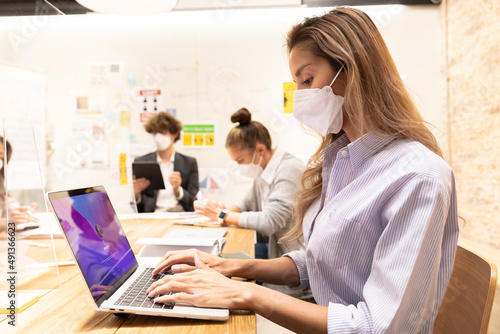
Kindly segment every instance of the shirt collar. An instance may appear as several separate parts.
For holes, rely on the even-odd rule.
[[[358,168],[363,165],[366,160],[381,150],[392,142],[396,138],[385,135],[378,133],[368,133],[363,136],[347,146],[348,151],[350,158],[352,167],[354,170]]]
[[[272,155],[272,156],[262,173],[260,177],[268,184],[270,184],[273,180],[278,166],[285,152],[285,151],[277,147]]]
[[[385,147],[396,138],[378,133],[367,133],[353,142],[351,144],[346,134],[344,134],[333,143],[325,149],[324,154],[325,159],[331,158],[333,155],[337,155],[341,149],[346,148],[347,153],[353,169],[354,170],[362,166],[365,161]]]
[[[164,163],[158,152],[156,152],[157,160],[158,163]],[[175,157],[175,151],[173,151],[169,162],[174,163]]]
[[[338,138],[323,151],[323,156],[325,161],[327,161],[331,159],[329,158],[336,156],[339,150],[344,147],[350,143],[348,138],[346,134],[344,134]]]

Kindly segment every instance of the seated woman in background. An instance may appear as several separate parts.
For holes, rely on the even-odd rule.
[[[7,213],[10,217],[9,221],[13,221],[17,224],[24,223],[36,222],[39,220],[32,215],[36,207],[36,203],[33,203],[29,206],[20,206],[18,201],[7,194],[5,183],[5,168],[4,164],[7,164],[11,159],[13,151],[11,144],[2,137],[0,135],[0,231],[6,230],[7,224]]]
[[[133,187],[138,211],[143,212],[166,211],[194,211],[193,202],[199,189],[198,169],[196,159],[174,151],[174,143],[180,139],[180,133],[182,129],[182,125],[180,121],[170,114],[165,112],[159,112],[154,115],[145,123],[144,127],[147,132],[153,135],[158,150],[135,159],[135,162],[155,161],[159,164],[166,188],[161,190],[145,190],[151,182],[146,178],[133,179]]]
[[[296,208],[298,221],[288,236],[292,240],[302,235],[304,239],[304,248],[276,259],[262,260],[224,259],[194,250],[167,253],[152,274],[171,268],[176,274],[167,276],[152,284],[148,291],[149,297],[156,297],[155,302],[184,302],[203,307],[219,307],[250,310],[294,331],[303,333],[432,333],[436,316],[441,305],[453,268],[459,230],[454,176],[451,168],[442,158],[439,146],[413,103],[386,45],[374,22],[363,12],[354,8],[339,7],[321,16],[306,19],[292,28],[287,37],[290,72],[298,88],[294,96],[294,117],[323,136],[322,144],[312,157],[302,179],[303,189],[299,192]],[[233,276],[250,278],[301,288],[310,287],[317,304],[308,303],[258,285],[228,279]],[[171,290],[179,293],[168,295]]]
[[[260,234],[256,248],[256,258],[276,258],[291,250],[282,244],[278,244],[278,240],[286,234],[293,224],[292,213],[293,196],[300,188],[300,177],[305,167],[299,159],[279,148],[273,148],[270,134],[266,127],[259,122],[251,121],[251,114],[245,107],[231,115],[231,122],[240,124],[231,130],[227,136],[225,146],[232,160],[236,162],[241,174],[253,178],[253,185],[242,201],[227,208],[220,202],[211,200],[206,200],[202,203],[198,201],[194,202],[195,212],[206,216],[214,220],[219,219],[225,223],[256,230]],[[299,249],[299,243],[291,245],[294,249]],[[264,242],[266,237],[268,238],[268,242]]]

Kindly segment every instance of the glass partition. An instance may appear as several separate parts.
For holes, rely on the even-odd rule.
[[[74,272],[60,272],[58,265],[68,263],[71,259],[54,216],[46,206],[44,181],[45,177],[45,128],[43,124],[45,117],[45,91],[43,87],[45,83],[45,75],[40,72],[12,67],[2,69],[3,74],[10,73],[23,78],[24,85],[16,87],[15,80],[11,81],[10,92],[14,95],[18,93],[30,96],[16,106],[11,104],[2,106],[4,111],[0,116],[1,131],[0,156],[2,160],[0,172],[0,198],[1,210],[0,245],[0,266],[2,278],[0,285],[2,293],[6,293],[10,300],[15,300],[15,305],[20,307],[26,298],[37,298],[48,291],[59,287],[63,275],[74,275]]]

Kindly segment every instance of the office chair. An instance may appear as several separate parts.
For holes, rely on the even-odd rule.
[[[453,271],[445,295],[434,324],[434,333],[438,334],[442,333],[479,334],[487,333],[488,326],[496,287],[497,275],[497,270],[495,265],[468,250],[458,246]]]

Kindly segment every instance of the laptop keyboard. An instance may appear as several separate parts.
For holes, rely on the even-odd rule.
[[[143,272],[123,294],[118,300],[116,304],[120,306],[128,306],[158,309],[172,309],[176,303],[155,303],[153,298],[149,298],[146,292],[153,282],[167,275],[172,275],[173,271],[162,272],[152,277],[152,272],[154,268],[146,268]],[[172,294],[172,292],[166,294]]]

